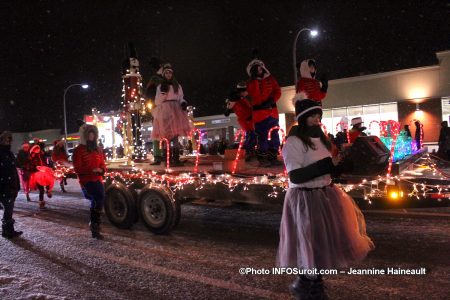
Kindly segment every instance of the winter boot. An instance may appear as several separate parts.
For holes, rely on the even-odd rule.
[[[29,195],[29,193],[26,193],[26,197],[28,203],[29,201],[30,203],[31,199]]]
[[[64,193],[66,193],[65,186],[64,185],[64,181],[61,181],[60,184],[61,191]]]
[[[272,167],[273,166],[282,166],[283,164],[283,162],[278,160],[277,158],[278,156],[278,150],[276,149],[270,149],[268,155],[268,159],[270,162]]]
[[[91,208],[90,213],[90,224],[89,222],[91,232],[92,234],[92,238],[94,238],[100,240],[104,238],[102,234],[100,233],[101,213],[101,209],[99,209]]]
[[[250,162],[257,157],[256,156],[256,155],[254,151],[246,151],[245,156],[245,162]]]
[[[39,208],[42,209],[46,209],[45,204],[44,198],[44,194],[40,192],[39,197]]]
[[[318,275],[317,279],[313,280],[313,283],[311,287],[310,292],[311,299],[318,300],[327,300],[329,299],[327,294],[326,293],[324,283],[321,275]]]
[[[257,156],[259,163],[259,167],[261,167],[266,168],[271,166],[271,164],[269,160],[268,159],[268,155],[267,153],[259,152],[258,151]]]
[[[310,296],[311,287],[313,283],[313,281],[305,277],[307,276],[302,275],[298,276],[296,280],[289,286],[289,290],[296,300],[308,300],[312,299]]]
[[[155,155],[154,160],[151,164],[150,162],[150,165],[160,165],[162,161],[162,156],[156,156]]]
[[[48,198],[52,198],[52,191],[50,189],[46,188],[46,193]]]
[[[46,202],[42,200],[42,202],[40,199],[39,204],[39,209],[43,210],[46,209],[45,202],[46,204]]]
[[[172,150],[170,164],[170,166],[176,167],[180,166],[184,166],[184,163],[180,161],[180,151],[179,147],[173,147]]]
[[[14,219],[12,219],[7,221],[3,220],[2,221],[2,236],[9,239],[17,237],[23,234],[23,232],[21,231],[15,231],[14,228],[14,223],[15,223]]]

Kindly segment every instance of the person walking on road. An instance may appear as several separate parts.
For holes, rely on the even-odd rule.
[[[284,160],[289,176],[289,187],[285,197],[282,217],[280,227],[280,237],[277,261],[279,267],[297,268],[305,273],[300,275],[294,283],[290,285],[290,290],[297,299],[327,299],[320,270],[335,269],[346,267],[352,262],[364,259],[369,251],[374,248],[374,244],[366,234],[364,217],[350,196],[338,187],[332,184],[331,175],[343,171],[344,166],[340,162],[340,157],[331,157],[331,143],[323,132],[320,125],[322,114],[322,108],[316,101],[300,97],[295,103],[295,110],[298,126],[293,127],[282,150]]]
[[[23,231],[15,231],[14,226],[15,221],[13,218],[13,212],[15,200],[20,189],[20,181],[16,166],[16,160],[13,153],[11,152],[12,134],[6,131],[0,134],[0,200],[4,209],[2,223],[2,236],[6,238],[14,238],[21,235]]]
[[[106,171],[106,167],[103,153],[97,144],[98,136],[98,128],[92,125],[85,125],[81,133],[82,135],[81,143],[75,149],[73,155],[73,162],[75,171],[78,176],[80,185],[85,198],[91,201],[90,210],[90,228],[93,238],[98,239],[103,239],[103,235],[100,233],[101,217],[104,204],[105,192],[103,182],[103,176]]]

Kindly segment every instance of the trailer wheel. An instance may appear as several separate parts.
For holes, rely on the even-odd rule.
[[[153,189],[149,189],[142,192],[140,196],[139,207],[141,218],[148,229],[156,234],[164,234],[169,232],[174,226],[177,219],[177,207],[170,197],[163,192]]]
[[[131,193],[124,186],[120,185],[111,185],[106,189],[105,207],[105,211],[108,218],[111,223],[117,227],[123,229],[128,229],[134,224],[137,217],[137,213],[136,202]]]

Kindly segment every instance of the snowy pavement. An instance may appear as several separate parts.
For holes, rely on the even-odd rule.
[[[91,239],[88,227],[89,202],[83,199],[76,181],[69,180],[68,193],[62,194],[56,184],[54,197],[48,200],[48,210],[42,211],[38,210],[37,193],[32,195],[32,202],[26,202],[24,195],[20,194],[16,202],[15,216],[17,229],[24,231],[24,235],[14,240],[0,239],[0,299],[291,299],[286,287],[295,277],[287,275],[239,275],[239,267],[265,268],[274,267],[278,238],[278,227],[281,216],[281,209],[258,209],[247,207],[208,207],[189,204],[182,206],[181,222],[171,234],[163,236],[153,235],[140,222],[131,230],[121,230],[113,227],[104,216],[104,231],[106,238],[103,242]],[[448,218],[417,218],[413,216],[395,217],[384,214],[371,214],[367,216],[367,232],[375,242],[376,248],[365,261],[355,266],[362,268],[386,268],[390,267],[413,268],[425,267],[428,274],[415,276],[397,275],[337,275],[325,277],[330,299],[445,299],[450,293],[450,262],[448,256],[450,252],[450,223]]]

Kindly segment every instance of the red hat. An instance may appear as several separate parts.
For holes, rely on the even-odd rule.
[[[30,153],[40,153],[41,151],[41,147],[40,149],[39,145],[35,145],[30,149]]]

